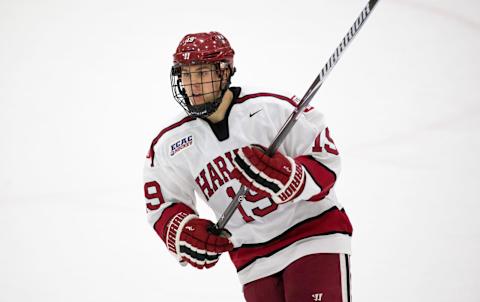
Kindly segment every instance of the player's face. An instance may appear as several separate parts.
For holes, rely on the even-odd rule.
[[[204,64],[200,65],[183,66],[181,70],[181,80],[192,105],[199,105],[205,103],[211,102],[220,96],[221,92],[221,78],[219,72],[214,64]]]

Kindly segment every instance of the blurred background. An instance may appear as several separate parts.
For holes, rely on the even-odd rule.
[[[181,109],[171,96],[169,75],[174,49],[186,33],[217,30],[226,36],[236,51],[237,73],[233,79],[233,85],[262,87],[266,91],[290,91],[302,96],[365,5],[366,1],[223,1],[81,0],[0,0],[0,301],[243,301],[241,287],[228,256],[223,256],[217,266],[206,272],[178,266],[146,221],[142,177],[143,162],[151,141]],[[343,171],[336,186],[340,202],[345,206],[354,226],[352,268],[354,301],[400,302],[407,301],[479,301],[480,208],[479,204],[480,170],[480,58],[480,2],[473,0],[382,0],[319,91],[312,105],[324,112],[343,161]],[[198,204],[203,217],[214,217],[207,207]]]

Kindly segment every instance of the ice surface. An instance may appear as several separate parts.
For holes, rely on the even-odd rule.
[[[151,139],[181,109],[170,96],[169,73],[172,52],[184,33],[217,30],[225,34],[235,48],[237,69],[233,84],[265,87],[273,91],[293,91],[301,97],[364,6],[366,1],[243,1],[234,5],[224,1],[119,1],[100,0],[94,1],[1,1],[0,10],[0,301],[209,301],[244,301],[235,271],[226,255],[212,270],[201,271],[178,266],[146,222],[142,190],[142,164]],[[331,131],[343,157],[343,169],[336,190],[354,225],[352,268],[354,301],[398,302],[409,301],[479,301],[480,207],[480,89],[480,39],[479,1],[382,0],[326,81],[312,104],[326,113]],[[205,217],[213,217],[205,205],[198,206]]]

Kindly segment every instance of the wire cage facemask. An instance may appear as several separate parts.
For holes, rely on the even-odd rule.
[[[196,117],[207,117],[216,111],[220,104],[226,91],[230,85],[230,80],[233,73],[230,67],[227,63],[221,62],[216,64],[209,64],[184,66],[177,64],[172,67],[170,76],[172,92],[175,99],[182,107],[186,111],[189,116]],[[225,75],[229,70],[229,74],[226,79]]]

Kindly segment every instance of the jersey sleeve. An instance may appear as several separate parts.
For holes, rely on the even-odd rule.
[[[300,162],[306,171],[306,182],[303,192],[294,200],[320,201],[328,195],[333,187],[340,172],[341,162],[338,150],[332,138],[330,131],[325,122],[324,115],[312,107],[310,107],[300,114],[300,118],[286,137],[283,148],[287,155],[295,158],[296,162]]]
[[[154,155],[150,154],[145,162],[143,175],[144,181],[144,192],[146,205],[147,217],[149,223],[160,237],[166,244],[166,228],[170,220],[176,215],[180,213],[193,214],[197,214],[195,203],[194,189],[192,183],[187,181],[187,176],[183,173],[181,169],[176,169],[174,165],[162,156],[161,151]]]

